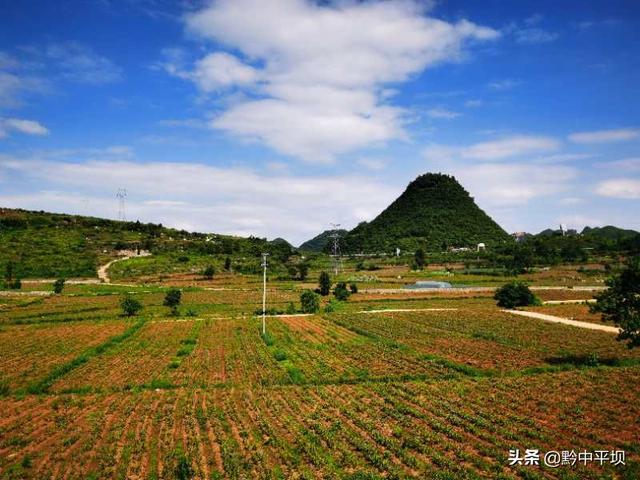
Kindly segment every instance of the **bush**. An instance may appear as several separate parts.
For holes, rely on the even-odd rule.
[[[231,271],[232,263],[232,262],[229,256],[225,258],[224,267],[225,271]]]
[[[414,264],[415,264],[417,268],[415,269],[421,270],[424,268],[425,264],[425,254],[424,250],[420,249],[419,249],[415,252],[414,259]]]
[[[203,275],[206,279],[211,280],[213,277],[215,273],[215,270],[213,266],[211,265],[209,265],[204,269],[203,274]]]
[[[351,283],[349,287],[351,293],[353,294],[358,293],[358,287],[356,283]]]
[[[513,308],[521,306],[540,305],[540,300],[534,295],[526,284],[521,282],[511,282],[504,285],[497,290],[493,298],[497,301],[497,305],[504,308]]]
[[[121,300],[120,306],[122,310],[124,315],[129,316],[133,316],[142,310],[143,306],[139,301],[132,297],[127,296]]]
[[[332,285],[331,279],[328,273],[324,271],[320,273],[319,280],[319,291],[320,295],[325,296],[329,294],[331,287],[331,283]]]
[[[178,307],[181,302],[181,291],[176,288],[170,288],[166,293],[163,305],[168,306],[171,310],[172,315],[178,315]]]
[[[342,282],[341,282],[336,285],[336,286],[333,292],[334,295],[336,299],[340,301],[344,301],[348,300],[348,299],[351,294],[351,293],[347,288],[346,283]]]
[[[295,306],[293,302],[289,302],[289,303],[287,306],[286,313],[289,314],[295,314],[297,311]]]
[[[317,294],[310,290],[306,290],[300,295],[301,309],[303,313],[314,313],[318,312],[320,307],[319,298]]]
[[[63,278],[59,278],[54,282],[53,286],[53,290],[55,294],[61,294],[64,288],[65,282],[66,280]]]

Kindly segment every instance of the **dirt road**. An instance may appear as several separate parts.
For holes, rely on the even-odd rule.
[[[113,260],[99,267],[97,271],[97,275],[101,282],[106,283],[111,283],[110,278],[108,274],[108,270],[112,264],[120,261],[124,261],[133,258],[141,257],[145,257],[151,255],[151,253],[146,251],[140,251],[139,253],[135,253],[128,255],[123,256],[119,258]]]
[[[527,317],[534,318],[550,322],[570,325],[576,327],[613,333],[617,334],[619,331],[618,327],[609,326],[586,322],[578,321],[536,312],[516,310],[501,310],[504,312]]]

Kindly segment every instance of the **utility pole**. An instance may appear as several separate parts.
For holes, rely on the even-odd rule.
[[[337,276],[339,271],[340,255],[339,241],[340,235],[338,231],[340,224],[335,223],[331,223],[332,229],[332,233],[330,236],[333,240],[332,251],[334,271],[334,276]]]
[[[262,336],[266,335],[266,282],[267,262],[267,258],[269,255],[269,253],[262,253],[263,280],[263,297],[262,320]]]

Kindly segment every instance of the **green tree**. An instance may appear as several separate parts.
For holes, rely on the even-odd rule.
[[[514,308],[520,306],[539,305],[540,303],[539,299],[534,295],[526,284],[522,282],[511,282],[504,285],[497,290],[493,298],[497,301],[497,305],[504,308]]]
[[[348,299],[351,294],[351,293],[347,288],[347,284],[343,282],[339,282],[336,286],[333,292],[334,295],[336,299],[340,301],[344,301],[348,300]]]
[[[424,250],[420,249],[417,249],[414,255],[414,261],[417,268],[418,269],[422,270],[424,268],[425,264],[425,254]]]
[[[320,307],[319,296],[311,290],[304,290],[300,296],[301,307],[302,313],[316,313]]]
[[[125,296],[120,302],[120,306],[122,310],[124,315],[129,316],[134,316],[142,310],[143,306],[138,300],[134,298],[129,296]]]
[[[224,263],[224,267],[225,271],[231,271],[232,263],[231,259],[230,257],[226,257]]]
[[[207,279],[209,280],[213,279],[214,273],[215,275],[215,270],[213,266],[212,265],[208,265],[204,270],[203,272],[203,276]]]
[[[163,304],[164,306],[168,306],[171,310],[172,315],[178,315],[178,307],[181,302],[181,291],[176,288],[171,288],[166,292],[165,297]]]
[[[356,283],[351,283],[349,287],[351,293],[353,294],[358,293],[358,287]]]
[[[328,273],[324,271],[320,273],[319,280],[319,291],[320,295],[325,296],[329,294],[331,289],[332,282],[330,277]]]
[[[53,285],[53,289],[55,294],[61,294],[64,288],[65,282],[66,281],[64,278],[60,278],[55,281]]]
[[[308,275],[309,268],[308,264],[303,262],[303,263],[298,264],[298,272],[299,278],[301,281],[305,281]]]
[[[612,322],[621,329],[617,340],[628,341],[627,346],[631,348],[640,346],[640,255],[628,260],[625,268],[621,273],[610,278],[606,282],[608,289],[597,296],[595,304],[591,306],[592,312],[601,313],[604,321]]]

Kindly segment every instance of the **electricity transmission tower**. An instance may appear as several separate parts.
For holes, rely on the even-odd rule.
[[[116,196],[118,199],[119,203],[118,216],[118,220],[121,221],[126,221],[125,204],[126,199],[127,195],[127,190],[123,188],[119,188],[117,192]]]
[[[337,276],[340,269],[340,246],[339,244],[340,234],[338,230],[341,224],[331,223],[332,231],[330,237],[332,240],[332,257],[333,263],[334,275]]]
[[[266,282],[267,262],[267,258],[269,255],[269,253],[262,253],[263,280],[263,295],[262,318],[262,336],[266,335]]]

